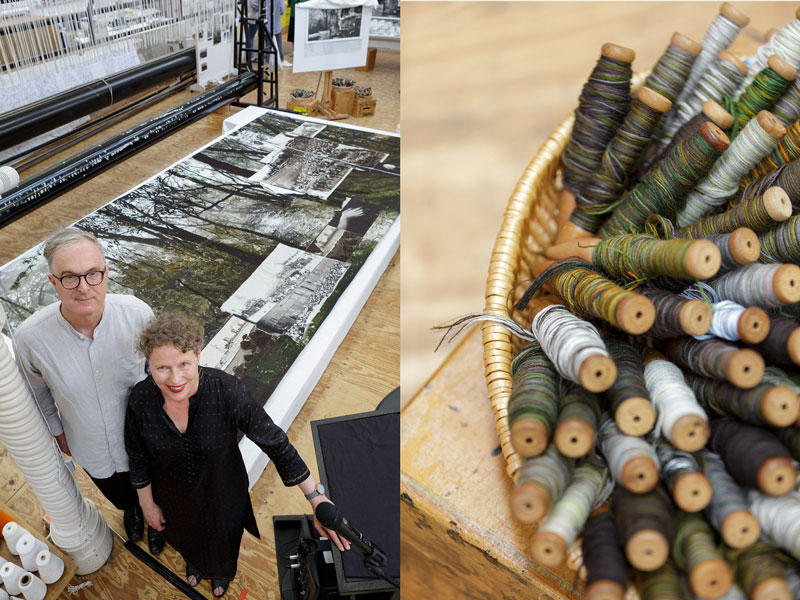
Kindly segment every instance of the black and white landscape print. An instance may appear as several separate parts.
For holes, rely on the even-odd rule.
[[[104,246],[109,267],[109,292],[135,294],[157,311],[168,309],[188,313],[204,323],[207,343],[201,355],[201,364],[221,368],[244,379],[254,397],[265,402],[399,214],[399,137],[268,112],[79,221],[76,225],[95,234]],[[57,300],[38,246],[0,269],[0,298],[12,329],[38,308]]]
[[[363,10],[361,6],[336,9],[308,9],[308,30],[307,43],[315,42],[356,38],[360,37]]]

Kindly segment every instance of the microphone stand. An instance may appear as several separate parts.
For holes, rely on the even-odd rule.
[[[399,583],[383,572],[383,568],[386,562],[386,555],[379,549],[373,545],[373,550],[369,555],[363,554],[363,561],[364,567],[377,577],[381,578],[397,589],[401,589]]]

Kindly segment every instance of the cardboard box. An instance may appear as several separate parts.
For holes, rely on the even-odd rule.
[[[307,116],[313,117],[318,115],[319,111],[319,101],[315,98],[298,99],[294,98],[290,98],[287,107],[288,110]]]

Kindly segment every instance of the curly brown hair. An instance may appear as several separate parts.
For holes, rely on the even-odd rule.
[[[148,358],[154,349],[161,346],[172,344],[183,352],[192,351],[196,352],[202,349],[204,338],[204,328],[198,321],[189,316],[177,313],[165,312],[152,318],[140,334],[137,346],[138,351]]]

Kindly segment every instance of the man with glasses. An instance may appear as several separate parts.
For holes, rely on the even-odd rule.
[[[40,309],[21,324],[16,332],[17,359],[50,430],[62,451],[82,466],[106,498],[125,514],[123,520],[128,538],[135,542],[142,538],[144,522],[136,491],[132,488],[124,439],[124,421],[128,394],[133,385],[145,377],[145,361],[136,350],[138,336],[154,313],[146,303],[130,295],[107,294],[108,266],[101,246],[93,235],[75,228],[67,228],[56,233],[45,242],[43,253],[50,271],[48,279],[54,287],[60,301]],[[148,546],[155,555],[163,549],[164,539],[157,531],[148,528]]]

